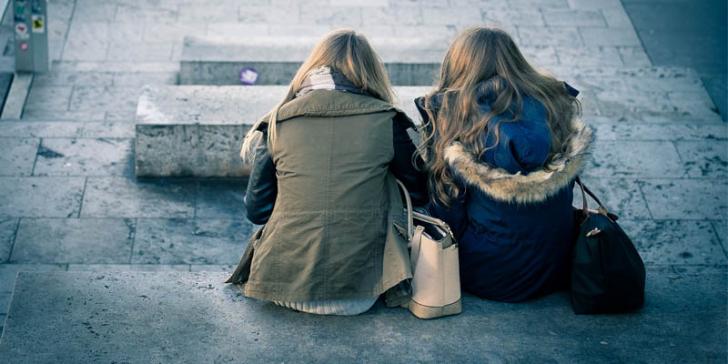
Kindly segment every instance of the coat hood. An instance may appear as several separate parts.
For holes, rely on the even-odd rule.
[[[481,161],[478,156],[467,150],[461,143],[456,142],[445,148],[444,157],[451,169],[469,185],[476,187],[495,200],[506,202],[525,203],[535,203],[544,201],[569,185],[578,175],[582,170],[587,159],[593,138],[593,131],[580,118],[575,116],[571,121],[573,131],[567,140],[564,152],[553,156],[542,167],[527,174],[518,173],[514,174]]]

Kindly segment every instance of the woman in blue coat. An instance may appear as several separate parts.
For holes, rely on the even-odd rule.
[[[460,245],[461,282],[466,291],[484,298],[509,302],[521,301],[551,292],[564,286],[567,279],[574,224],[572,208],[572,192],[575,179],[582,168],[592,137],[591,131],[579,118],[580,108],[576,97],[577,91],[564,83],[537,71],[526,61],[509,35],[498,29],[479,27],[467,30],[457,37],[445,55],[436,91],[415,100],[424,121],[425,137],[421,146],[429,176],[432,214],[448,222],[454,230]]]

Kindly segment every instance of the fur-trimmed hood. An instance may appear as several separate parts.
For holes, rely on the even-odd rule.
[[[526,174],[519,173],[513,174],[503,169],[495,167],[484,162],[458,142],[453,143],[445,149],[444,158],[454,172],[464,180],[468,185],[476,187],[495,200],[506,202],[525,203],[534,203],[541,202],[552,196],[570,184],[580,173],[587,159],[593,138],[593,131],[580,118],[576,117],[571,120],[573,132],[567,140],[565,151],[554,156],[544,164],[544,167]]]

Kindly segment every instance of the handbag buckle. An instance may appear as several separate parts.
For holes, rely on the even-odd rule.
[[[600,233],[601,233],[601,231],[600,229],[595,227],[595,228],[590,231],[586,233],[586,237],[592,237]]]

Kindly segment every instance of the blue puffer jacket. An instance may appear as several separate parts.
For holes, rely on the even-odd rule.
[[[577,118],[572,120],[573,132],[568,140],[564,153],[549,158],[551,140],[545,107],[534,98],[524,97],[523,108],[518,121],[500,123],[500,135],[497,146],[489,150],[480,158],[456,142],[445,149],[445,158],[463,192],[446,208],[436,203],[431,203],[431,213],[449,223],[456,234],[460,245],[461,284],[465,290],[483,298],[511,302],[521,301],[550,292],[564,286],[568,272],[570,253],[573,237],[572,192],[575,178],[581,170],[592,139],[592,131]],[[495,137],[492,130],[483,134],[487,146],[494,145]],[[499,115],[494,121],[510,120],[512,115]],[[488,100],[481,100],[482,111],[489,111]],[[416,101],[424,116],[422,99]]]

